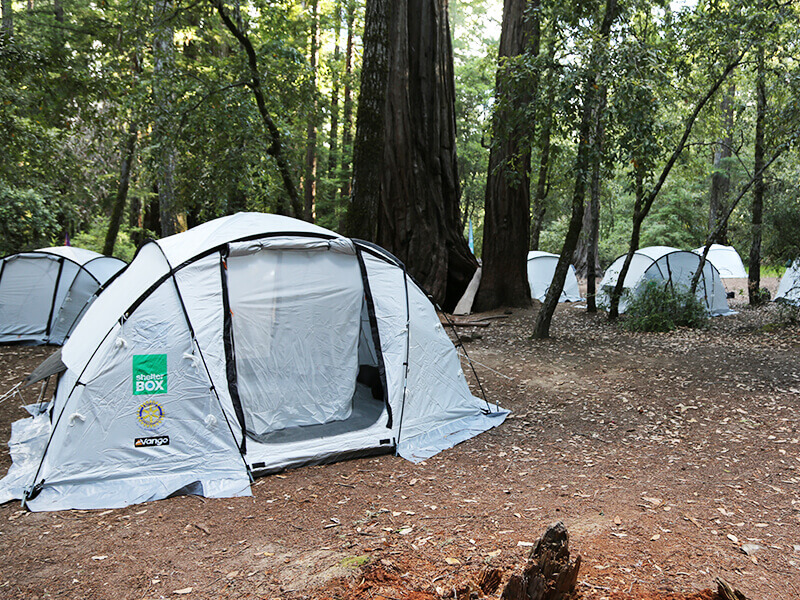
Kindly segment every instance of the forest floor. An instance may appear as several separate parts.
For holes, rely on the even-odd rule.
[[[0,506],[0,597],[28,599],[284,598],[405,599],[468,598],[479,573],[489,565],[501,569],[504,581],[523,567],[532,544],[552,522],[562,520],[569,530],[571,555],[583,557],[577,590],[584,600],[711,600],[715,578],[722,577],[752,600],[800,599],[800,327],[777,305],[751,310],[737,296],[738,315],[713,319],[708,329],[634,335],[576,305],[561,305],[555,316],[550,341],[530,340],[537,308],[515,311],[483,328],[459,328],[473,337],[465,345],[490,400],[514,411],[505,424],[416,465],[390,455],[293,470],[256,480],[252,497],[219,500],[181,497],[114,510],[28,513],[15,502]],[[0,348],[0,395],[52,352],[52,348]],[[0,403],[0,439],[8,440],[12,421],[25,416],[18,398]],[[3,448],[0,469],[3,473],[11,460]],[[36,392],[26,391],[25,401],[34,402]]]

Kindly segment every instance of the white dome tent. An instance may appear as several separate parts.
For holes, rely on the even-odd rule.
[[[798,258],[788,267],[783,276],[780,283],[774,300],[777,302],[783,302],[791,304],[800,305],[800,258]]]
[[[276,215],[241,213],[202,224],[184,233],[143,244],[132,263],[94,302],[61,352],[62,372],[48,413],[17,423],[11,440],[39,426],[45,431],[16,452],[9,474],[0,484],[0,501],[22,496],[29,509],[112,508],[188,492],[213,497],[249,495],[251,477],[295,466],[391,450],[416,463],[503,422],[507,412],[471,396],[457,353],[442,327],[433,305],[391,254],[369,243],[345,238],[312,224]]]
[[[124,261],[81,248],[66,246],[40,249],[16,254],[0,259],[0,344],[63,344],[90,303],[98,289],[127,265]]]
[[[740,256],[734,247],[717,244],[712,244],[708,251],[707,258],[719,272],[721,278],[747,278],[748,276]],[[701,247],[692,251],[701,257],[706,247]]]
[[[630,300],[647,282],[652,280],[669,282],[673,285],[682,287],[688,290],[693,276],[699,266],[701,257],[691,252],[664,246],[654,246],[640,249],[635,252],[624,283],[623,296],[620,300],[619,308],[620,314],[626,311]],[[697,287],[697,297],[704,303],[711,316],[734,314],[728,307],[725,288],[716,268],[707,260]],[[611,294],[616,284],[626,256],[622,254],[607,270],[598,290],[598,306],[607,309],[610,305]]]
[[[531,291],[531,298],[544,302],[548,290],[552,282],[553,276],[559,259],[559,255],[541,251],[528,251],[527,266],[528,280]],[[582,300],[574,267],[570,265],[559,302],[578,302]]]

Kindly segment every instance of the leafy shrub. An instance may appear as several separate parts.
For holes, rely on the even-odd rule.
[[[685,287],[675,286],[669,282],[649,281],[639,293],[629,303],[623,325],[631,331],[654,332],[664,332],[673,330],[680,326],[696,328],[705,326],[709,318],[705,305]]]
[[[34,189],[20,189],[9,186],[0,180],[0,256],[50,245],[52,239],[56,237],[60,231],[56,213],[42,194]]]

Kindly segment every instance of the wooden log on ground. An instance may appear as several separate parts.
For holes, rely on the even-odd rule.
[[[563,523],[559,522],[550,526],[537,543],[530,555],[528,561],[521,574],[513,574],[505,586],[500,600],[571,600],[576,598],[576,586],[581,560],[580,555],[574,561],[570,561],[568,545],[569,540],[567,530]]]

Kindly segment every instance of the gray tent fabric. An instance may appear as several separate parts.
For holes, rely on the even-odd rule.
[[[707,254],[707,260],[710,261],[719,272],[721,278],[747,278],[748,276],[741,258],[734,247],[717,244],[712,244]],[[702,255],[706,247],[701,247],[693,250],[695,254]]]
[[[527,257],[527,267],[528,279],[532,298],[544,302],[548,291],[552,282],[556,267],[559,260],[559,255],[541,251],[529,251]],[[574,266],[570,264],[559,301],[560,302],[579,302],[583,300],[580,294],[578,282]]]
[[[624,282],[624,292],[619,305],[620,313],[625,312],[631,299],[651,280],[669,282],[673,285],[689,289],[692,277],[699,267],[701,258],[695,253],[664,246],[654,246],[640,249],[634,255]],[[710,262],[706,260],[697,289],[697,296],[705,305],[710,315],[717,316],[735,314],[727,305],[727,293],[717,270]],[[616,283],[625,259],[625,254],[616,259],[607,270],[599,286],[597,300],[600,307],[606,309],[610,306],[611,293]]]
[[[63,366],[45,421],[16,425],[11,442],[19,458],[0,485],[0,498],[22,498],[30,510],[113,508],[187,492],[213,497],[250,495],[250,477],[296,466],[328,462],[343,457],[393,451],[416,463],[501,423],[509,412],[472,396],[461,368],[460,359],[431,302],[391,254],[368,243],[348,239],[315,225],[276,215],[239,213],[142,246],[133,262],[95,299],[60,352]]]
[[[49,377],[64,372],[67,368],[61,360],[61,350],[60,348],[44,361],[25,378],[25,388]]]
[[[8,256],[0,260],[0,343],[31,344],[63,344],[101,287],[127,265],[124,261],[79,248],[64,246],[36,250]]]
[[[780,283],[774,300],[777,302],[784,302],[789,304],[800,305],[800,258],[798,258],[788,267],[783,276]]]

